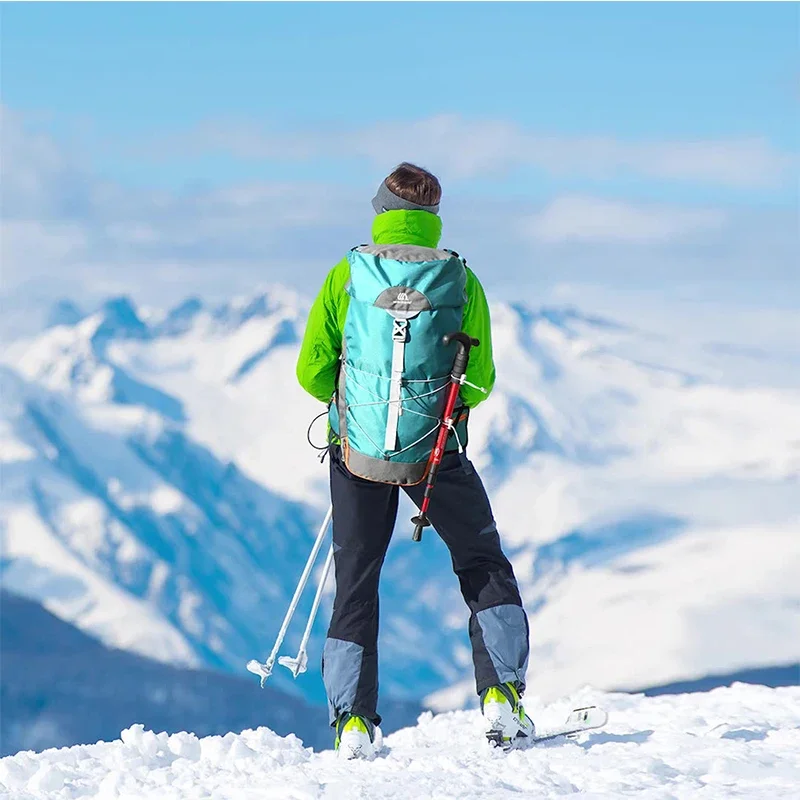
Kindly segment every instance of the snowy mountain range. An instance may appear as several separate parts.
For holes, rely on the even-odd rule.
[[[39,603],[0,591],[0,640],[2,644],[2,683],[0,687],[0,756],[24,750],[41,750],[84,742],[115,739],[134,720],[152,730],[171,732],[191,731],[200,736],[219,735],[265,725],[280,735],[294,734],[308,746],[318,749],[330,748],[331,738],[326,709],[267,686],[263,692],[253,679],[202,669],[184,669],[122,650],[109,648],[46,611]],[[394,702],[387,707],[387,732],[414,723],[421,710],[416,704]]]
[[[778,354],[745,348],[735,341],[687,339],[677,322],[672,336],[565,307],[532,308],[519,304],[495,304],[493,308],[497,390],[473,416],[469,453],[482,472],[531,617],[530,691],[547,700],[589,683],[603,689],[638,688],[748,667],[787,664],[800,661],[800,352],[790,344]],[[266,656],[326,507],[326,471],[306,441],[307,424],[323,409],[297,386],[293,372],[307,301],[286,289],[274,288],[253,297],[215,305],[194,297],[169,310],[140,308],[127,298],[114,298],[89,314],[67,300],[52,310],[47,330],[10,342],[2,357],[2,584],[108,645],[172,664],[242,674],[247,659]],[[388,697],[423,702],[436,710],[462,707],[472,695],[465,612],[444,546],[432,535],[421,545],[410,542],[409,507],[403,506],[382,581],[381,684]],[[321,619],[311,644],[313,670],[298,681],[276,672],[275,688],[323,702],[317,663],[325,625]],[[285,648],[292,653],[302,629],[297,624]]]
[[[284,735],[294,732],[310,746],[329,746],[326,711],[268,687],[262,694],[256,682],[204,670],[189,670],[165,664],[122,650],[112,650],[50,614],[37,603],[3,592],[0,596],[0,632],[2,636],[2,716],[0,720],[0,755],[114,738],[135,719],[152,729],[174,732],[190,730],[202,735],[222,734],[264,724]]]

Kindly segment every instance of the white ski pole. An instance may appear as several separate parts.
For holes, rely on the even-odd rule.
[[[333,509],[331,504],[320,528],[311,552],[299,581],[270,655],[264,664],[256,660],[252,660],[247,663],[247,670],[261,677],[262,688],[273,671],[274,664],[290,623],[312,570],[323,542],[332,517]]]
[[[279,664],[289,669],[292,673],[295,679],[307,670],[307,646],[311,632],[320,604],[326,582],[333,562],[334,554],[333,544],[331,544],[322,572],[308,621],[296,657],[283,656],[278,659]]]

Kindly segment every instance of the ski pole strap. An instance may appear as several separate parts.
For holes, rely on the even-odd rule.
[[[466,380],[465,374],[461,376],[460,384],[468,386],[484,394],[488,394],[487,388],[478,386]]]

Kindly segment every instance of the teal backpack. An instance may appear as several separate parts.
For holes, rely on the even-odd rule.
[[[415,485],[425,478],[430,453],[436,438],[455,353],[453,348],[442,345],[443,335],[461,330],[465,301],[466,263],[452,251],[412,245],[359,246],[349,252],[350,280],[347,289],[350,301],[344,326],[341,360],[336,394],[328,415],[332,431],[341,441],[345,464],[353,474],[372,481],[400,485]],[[455,430],[454,445],[466,445],[466,409],[461,410]]]

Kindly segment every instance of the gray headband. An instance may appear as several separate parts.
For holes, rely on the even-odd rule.
[[[421,210],[434,214],[438,214],[439,210],[439,203],[427,206],[417,204],[402,198],[392,192],[384,181],[380,185],[376,194],[372,201],[373,208],[377,214],[392,210]]]

